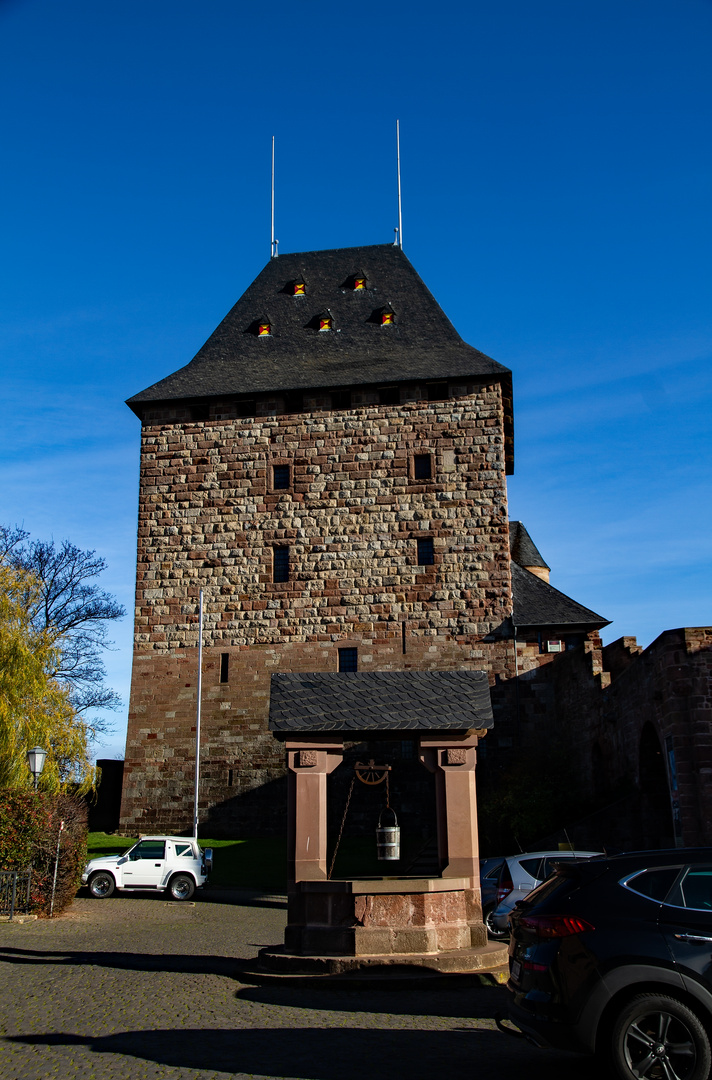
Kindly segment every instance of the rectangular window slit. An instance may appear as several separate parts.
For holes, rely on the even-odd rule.
[[[417,539],[417,557],[418,565],[434,565],[434,559],[433,538]]]
[[[290,465],[275,465],[273,468],[273,485],[275,490],[279,490],[288,489],[290,486]]]
[[[220,663],[220,683],[228,683],[229,679],[229,653],[222,653]]]
[[[289,580],[289,547],[278,547],[273,550],[273,580],[275,583],[286,582]]]
[[[339,672],[356,672],[358,669],[358,652],[357,648],[339,648],[338,652],[339,668]]]
[[[405,656],[406,652],[406,623],[403,621],[401,625],[402,629],[402,652]]]
[[[428,454],[424,455],[414,455],[414,479],[430,479],[432,475],[431,455]]]
[[[228,786],[232,787],[233,785],[233,781],[234,771],[231,767],[228,771]]]

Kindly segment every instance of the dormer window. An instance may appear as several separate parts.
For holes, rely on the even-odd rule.
[[[381,313],[381,326],[389,326],[394,324],[394,312],[389,309],[384,309]]]
[[[292,294],[295,296],[302,296],[306,294],[306,285],[304,281],[299,281],[299,280],[292,283]]]
[[[353,291],[364,291],[367,286],[367,282],[365,277],[361,276],[355,276],[353,280]]]
[[[257,331],[257,336],[261,338],[271,336],[271,325],[268,321],[258,322]]]
[[[318,328],[320,332],[329,331],[333,330],[333,318],[328,313],[318,317]]]

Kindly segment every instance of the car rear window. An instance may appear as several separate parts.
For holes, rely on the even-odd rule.
[[[700,866],[688,867],[684,875],[667,898],[667,903],[672,906],[683,907],[690,909],[708,911],[712,911],[712,866],[704,865]]]
[[[540,869],[542,861],[541,857],[519,860],[519,864],[526,873],[538,880],[541,880],[543,876],[540,872]]]
[[[626,882],[628,888],[637,893],[660,902],[665,900],[680,871],[680,866],[675,867],[657,868],[644,871]]]
[[[528,905],[534,903],[539,903],[549,898],[563,886],[568,886],[571,882],[571,876],[556,871],[555,873],[525,896],[519,903]]]
[[[188,843],[175,843],[175,850],[176,856],[189,857],[187,858],[193,857],[193,852],[192,845]]]

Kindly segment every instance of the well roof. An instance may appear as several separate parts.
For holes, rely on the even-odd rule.
[[[271,682],[269,728],[275,735],[317,732],[344,732],[465,731],[474,728],[491,728],[493,723],[488,677],[485,671],[409,671],[396,671],[346,673],[326,672],[303,674],[272,674]]]
[[[464,342],[400,248],[390,244],[281,255],[271,259],[189,364],[130,398],[127,403],[140,415],[144,403],[184,399],[426,379],[485,377],[509,380],[512,374],[507,368]],[[334,329],[323,333],[314,327],[313,318],[328,309],[334,319]],[[393,325],[382,326],[375,313],[389,305],[396,315]],[[254,323],[266,319],[271,323],[271,335],[258,338]],[[305,296],[291,295],[290,283],[305,281]],[[351,284],[355,275],[367,277],[367,288],[356,291]]]

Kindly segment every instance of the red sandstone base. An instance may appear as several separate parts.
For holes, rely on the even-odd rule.
[[[286,973],[336,974],[374,966],[405,965],[441,972],[490,971],[507,963],[507,949],[489,945],[482,919],[479,888],[474,888],[471,878],[394,879],[306,881],[296,883],[290,889],[288,924],[283,948],[261,950],[260,962],[271,971]]]

